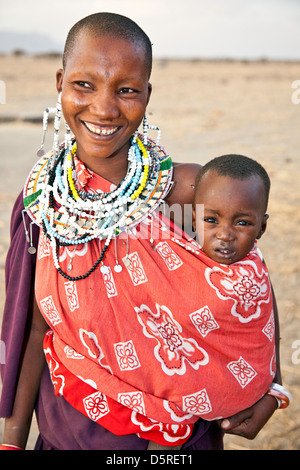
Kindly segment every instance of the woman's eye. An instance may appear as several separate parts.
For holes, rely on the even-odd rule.
[[[132,94],[137,93],[137,91],[131,88],[122,88],[120,91],[121,94]]]
[[[75,84],[82,88],[91,88],[90,84],[88,82],[82,81],[79,81],[75,82]]]

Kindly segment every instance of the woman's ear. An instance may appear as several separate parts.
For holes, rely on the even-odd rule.
[[[62,90],[62,85],[64,72],[63,69],[59,69],[56,73],[56,87],[59,94]]]
[[[256,238],[256,239],[260,239],[266,230],[267,225],[267,221],[269,217],[269,215],[267,214],[265,214],[263,220],[260,231],[257,237]]]
[[[152,91],[152,85],[149,81],[148,83],[148,92],[147,101],[146,105],[148,105]]]

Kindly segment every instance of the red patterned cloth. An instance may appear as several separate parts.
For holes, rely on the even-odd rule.
[[[100,266],[86,279],[78,282],[68,281],[59,274],[54,266],[49,242],[41,232],[39,243],[36,282],[36,298],[41,311],[51,329],[45,337],[44,348],[56,394],[63,396],[71,405],[97,423],[118,435],[134,433],[163,445],[176,445],[184,443],[191,435],[194,423],[200,418],[211,420],[231,415],[254,404],[268,389],[275,374],[274,324],[270,283],[267,271],[255,248],[242,260],[230,266],[216,264],[204,254],[196,243],[190,240],[161,215],[154,214],[152,221],[155,235],[154,250],[149,239],[151,219],[144,220],[129,237],[128,246],[126,236],[122,233],[117,239],[117,245],[112,241],[104,257],[105,271]],[[59,260],[62,269],[66,272],[71,257],[73,268],[69,275],[76,276],[86,273],[98,258],[101,248],[98,239],[76,247],[60,247]],[[87,180],[90,187],[107,191],[102,178],[95,175]],[[115,271],[116,263],[123,268],[121,272]],[[130,264],[126,263],[128,247]]]

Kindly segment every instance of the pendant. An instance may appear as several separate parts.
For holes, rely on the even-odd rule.
[[[67,270],[69,273],[72,269],[72,263],[71,260],[67,266]]]
[[[130,266],[131,262],[129,258],[127,257],[126,256],[123,260],[124,264],[126,267]]]
[[[36,248],[34,246],[30,246],[28,249],[29,254],[35,254],[36,252]]]
[[[120,273],[122,270],[122,266],[120,264],[116,264],[114,267],[114,271],[118,273]]]
[[[40,157],[44,156],[45,154],[45,150],[41,147],[37,152],[37,156]]]
[[[109,268],[107,266],[103,265],[102,265],[100,269],[101,273],[104,274],[108,274],[109,272]]]
[[[114,271],[118,273],[120,273],[122,271],[122,267],[123,266],[119,265],[118,261],[117,248],[117,237],[115,236],[114,240],[115,246],[116,262],[115,266],[114,267]]]

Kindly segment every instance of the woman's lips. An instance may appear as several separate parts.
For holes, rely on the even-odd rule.
[[[119,128],[119,126],[102,126],[93,124],[89,122],[83,121],[82,121],[86,128],[92,133],[98,136],[110,136],[117,132]]]

